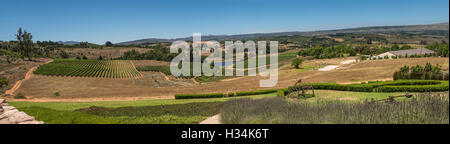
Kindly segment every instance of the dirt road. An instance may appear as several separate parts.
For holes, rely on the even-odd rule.
[[[40,66],[36,66],[32,68],[26,73],[26,74],[24,78],[24,79],[17,81],[14,86],[10,89],[6,91],[5,90],[5,94],[14,95],[15,91],[18,89],[19,89],[23,82],[29,79],[30,79],[33,74],[33,71],[37,69],[37,67],[38,67]],[[45,64],[49,63],[53,61],[53,60],[54,59],[50,60],[45,63],[43,64]]]

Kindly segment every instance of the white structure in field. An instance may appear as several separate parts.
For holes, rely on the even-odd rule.
[[[410,49],[406,50],[392,51],[386,52],[379,55],[372,57],[375,58],[384,58],[385,56],[389,56],[387,57],[392,58],[392,56],[398,56],[396,57],[402,56],[402,57],[414,55],[418,55],[431,54],[435,54],[435,52],[431,50],[424,48],[419,48],[417,49]]]

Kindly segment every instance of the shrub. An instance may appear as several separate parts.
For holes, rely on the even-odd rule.
[[[3,77],[0,77],[0,88],[3,87],[4,87],[8,86],[9,82],[9,80]]]
[[[26,98],[22,93],[19,93],[13,97],[16,99],[26,99]]]
[[[60,96],[60,93],[58,92],[56,92],[52,95],[56,96]]]
[[[175,94],[175,99],[188,99],[203,98],[212,98],[225,97],[225,95],[221,93],[211,93],[209,94]]]
[[[283,90],[278,90],[277,92],[277,96],[284,97],[285,95],[285,91]]]
[[[303,59],[297,58],[293,60],[291,64],[291,66],[295,67],[293,68],[299,69],[301,64],[303,63]]]
[[[397,72],[395,72],[393,76],[394,80],[405,79],[412,79],[431,80],[446,80],[445,77],[446,76],[441,70],[441,66],[438,65],[434,66],[433,66],[429,63],[427,63],[424,67],[419,65],[410,67],[406,66],[404,66]]]
[[[229,97],[234,97],[235,95],[235,93],[234,92],[230,92],[226,95]]]

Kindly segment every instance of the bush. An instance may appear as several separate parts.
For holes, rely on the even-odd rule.
[[[8,86],[9,82],[9,80],[3,77],[0,77],[0,88],[3,87],[4,87]]]
[[[301,64],[303,63],[303,59],[297,58],[293,60],[291,64],[291,67],[292,65],[295,69],[299,69]]]
[[[234,97],[235,95],[235,93],[234,92],[230,92],[226,95],[229,97]]]
[[[26,98],[22,93],[19,93],[13,97],[16,99],[26,99]]]
[[[56,92],[52,95],[56,96],[60,96],[60,93],[58,92]]]
[[[203,98],[214,98],[225,97],[225,95],[221,93],[211,93],[209,94],[175,94],[175,99],[188,99]]]
[[[286,95],[286,91],[284,90],[278,90],[277,92],[277,96],[284,97]]]

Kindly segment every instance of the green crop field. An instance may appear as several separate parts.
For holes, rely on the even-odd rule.
[[[109,78],[132,78],[137,77],[141,75],[136,69],[130,61],[124,60],[82,60],[62,59],[58,59],[50,63],[41,66],[33,73],[36,74],[54,76],[67,76],[86,77]]]

